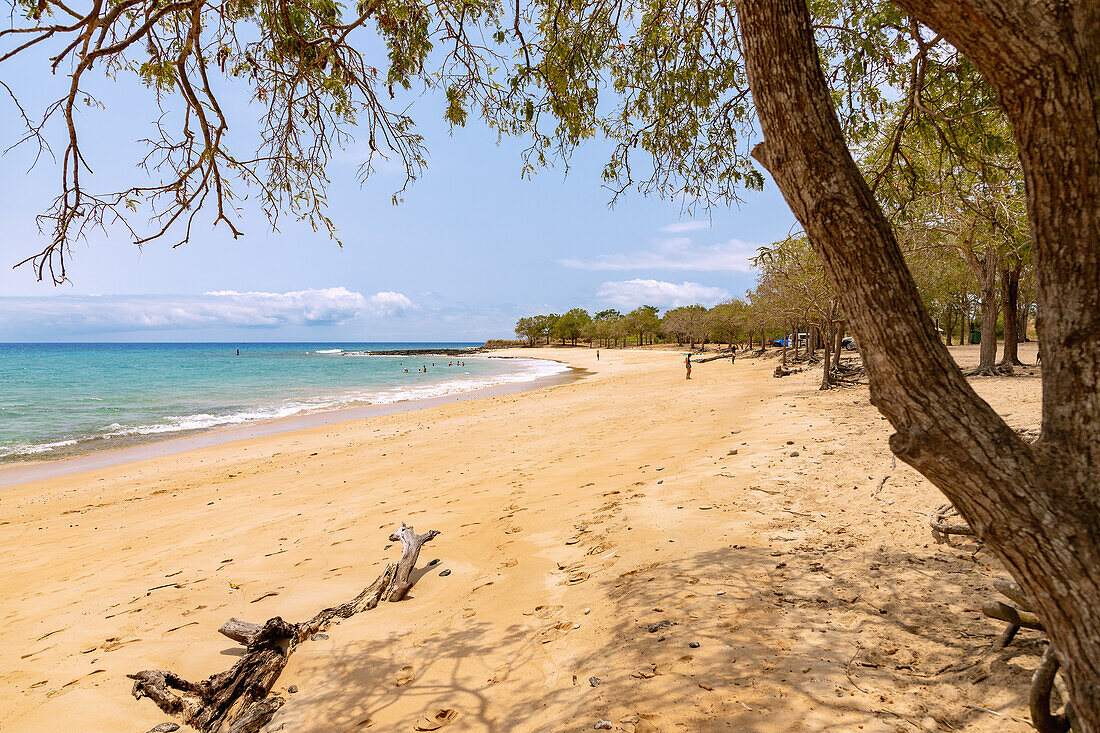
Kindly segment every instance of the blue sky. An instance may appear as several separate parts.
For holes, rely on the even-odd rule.
[[[497,139],[476,121],[451,133],[442,121],[437,99],[419,98],[412,107],[430,151],[429,167],[395,208],[389,198],[401,179],[385,169],[362,186],[355,177],[359,160],[353,145],[332,164],[329,213],[339,228],[344,247],[300,224],[285,219],[273,233],[261,213],[246,202],[240,225],[247,235],[235,241],[224,228],[197,227],[190,243],[172,250],[170,241],[151,243],[139,251],[120,229],[75,245],[69,263],[72,283],[59,287],[36,282],[30,269],[9,266],[44,246],[33,216],[49,206],[60,174],[48,157],[30,171],[31,151],[19,148],[0,159],[0,341],[314,340],[319,341],[476,340],[510,337],[517,317],[575,307],[628,309],[644,302],[665,307],[695,302],[710,304],[745,291],[753,282],[746,261],[758,246],[786,236],[795,221],[770,179],[762,193],[747,192],[741,207],[719,208],[687,217],[677,204],[631,193],[610,210],[600,176],[607,149],[596,143],[573,158],[568,178],[560,168],[544,170],[529,181],[521,180],[520,142]],[[86,150],[102,189],[131,175],[140,150],[134,141],[147,135],[156,112],[145,89],[123,83],[100,90],[107,109],[82,112]],[[18,80],[31,100],[59,92],[68,79],[13,66],[0,68],[4,81]],[[18,123],[9,102],[0,99],[0,134],[6,148]],[[232,111],[235,130],[254,125],[255,111],[243,106]]]

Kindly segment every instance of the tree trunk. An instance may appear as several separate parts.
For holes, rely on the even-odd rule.
[[[988,246],[980,259],[974,260],[976,273],[979,280],[980,302],[980,344],[978,374],[996,374],[996,328],[998,317],[997,286],[997,258],[995,250]]]
[[[1018,344],[1017,315],[1019,278],[1022,265],[1018,263],[1012,269],[1004,268],[1001,272],[1001,295],[1005,334],[1002,359],[998,366],[1002,370],[1009,374],[1013,372],[1015,366],[1024,366],[1018,357]]]
[[[836,328],[835,335],[835,341],[833,349],[833,369],[839,368],[842,348],[842,342],[845,336],[846,330],[846,321],[839,321]]]
[[[823,361],[822,380],[819,390],[826,390],[831,389],[832,385],[831,379],[832,361],[832,354],[831,350],[833,338],[833,324],[829,323],[823,339],[823,344],[825,352]]]
[[[1019,299],[1017,310],[1017,324],[1018,342],[1027,342],[1030,340],[1028,336],[1028,320],[1032,309],[1034,297],[1034,292],[1033,288],[1028,288],[1026,294]]]
[[[1100,481],[1100,291],[1100,107],[1100,5],[1083,0],[1039,8],[1027,0],[895,0],[901,8],[955,45],[980,68],[1006,108],[1020,151],[1028,197],[1040,308],[1043,314],[1039,337],[1043,353],[1043,430],[1036,445],[1025,443],[971,388],[937,337],[889,224],[848,151],[822,70],[805,0],[738,0],[746,68],[764,140],[752,154],[770,171],[817,253],[861,345],[874,403],[897,430],[890,440],[891,450],[938,486],[1031,598],[1062,665],[1081,733],[1100,733]]]

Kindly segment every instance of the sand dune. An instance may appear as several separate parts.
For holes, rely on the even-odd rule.
[[[300,731],[411,731],[420,719],[453,709],[442,731],[581,731],[607,720],[619,731],[1026,731],[1026,688],[1038,647],[1026,632],[1008,651],[988,651],[1001,628],[977,612],[999,570],[988,552],[935,544],[924,517],[942,497],[910,468],[893,464],[886,443],[890,428],[868,404],[865,387],[818,393],[816,372],[774,380],[771,359],[698,364],[686,382],[679,352],[588,350],[539,350],[593,372],[580,382],[246,440],[0,490],[0,611],[5,635],[0,650],[0,728],[6,731],[145,731],[168,719],[147,700],[133,700],[126,672],[168,668],[196,680],[230,666],[240,651],[214,631],[227,617],[301,619],[353,596],[399,554],[386,537],[401,521],[442,532],[420,558],[428,567],[407,600],[352,617],[296,651],[276,688],[298,687],[267,730]],[[1020,428],[1038,425],[1040,402],[1038,379],[978,379],[977,389]]]

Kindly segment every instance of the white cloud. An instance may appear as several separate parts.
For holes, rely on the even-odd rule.
[[[734,239],[716,245],[700,245],[685,237],[674,237],[655,241],[651,249],[624,253],[600,255],[590,260],[568,259],[558,261],[564,266],[576,269],[603,271],[648,270],[722,272],[751,272],[752,268],[750,261],[757,253],[757,245]]]
[[[645,304],[663,307],[674,307],[699,303],[708,305],[716,303],[729,297],[728,291],[694,282],[675,283],[650,279],[635,279],[624,281],[609,281],[602,284],[597,291],[597,297],[621,308],[632,308]]]
[[[688,231],[692,231],[710,228],[709,222],[697,221],[685,221],[683,222],[676,222],[661,228],[661,231],[672,233],[679,233]]]
[[[371,309],[375,315],[386,316],[399,315],[415,307],[413,303],[408,297],[401,293],[390,291],[380,291],[369,298]]]
[[[358,317],[395,315],[415,307],[411,300],[401,293],[386,291],[377,293],[369,298],[343,287],[282,292],[213,291],[193,296],[162,296],[140,295],[18,297],[0,298],[0,336],[42,339],[54,336],[137,331],[225,328],[259,328],[338,326]]]

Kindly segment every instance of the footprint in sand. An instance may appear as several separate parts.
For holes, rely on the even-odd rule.
[[[543,644],[548,644],[557,640],[573,626],[568,622],[561,622],[543,630],[539,635],[539,641]]]
[[[569,573],[566,583],[569,585],[574,585],[585,582],[590,576],[586,571],[575,570]]]
[[[464,608],[461,614],[462,618],[466,619],[471,618],[476,615],[476,611],[471,608]]]
[[[506,681],[508,679],[510,672],[510,664],[503,664],[495,670],[489,680],[490,683],[498,683]]]
[[[415,680],[415,673],[413,667],[410,665],[406,665],[399,670],[396,676],[396,687],[402,687],[407,685]]]
[[[415,724],[414,729],[418,731],[434,731],[454,721],[458,716],[458,712],[452,709],[442,709],[430,717],[424,716]]]
[[[534,611],[532,613],[540,618],[545,619],[549,618],[564,608],[562,605],[540,605],[535,607]],[[526,613],[525,611],[524,615],[533,615],[530,613]]]

